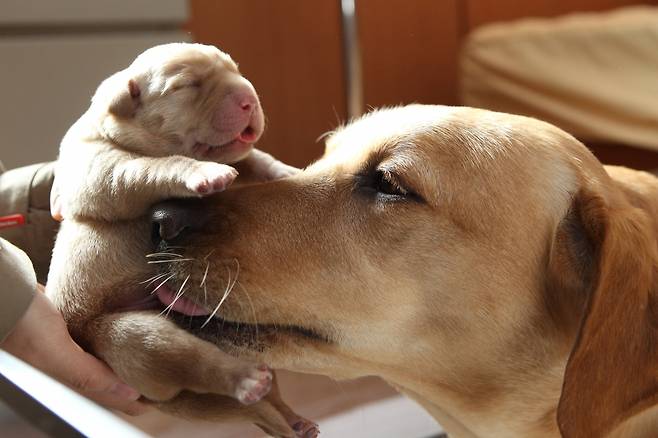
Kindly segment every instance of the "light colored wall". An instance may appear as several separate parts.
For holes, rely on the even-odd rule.
[[[154,0],[98,2],[89,2],[85,0],[4,0],[0,4],[0,158],[8,169],[31,163],[56,159],[60,140],[70,125],[84,112],[95,89],[104,78],[126,66],[144,49],[160,43],[189,40],[189,35],[179,30],[188,17],[186,0]]]

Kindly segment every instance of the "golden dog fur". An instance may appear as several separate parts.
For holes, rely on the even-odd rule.
[[[208,201],[209,218],[202,228],[177,240],[187,258],[200,259],[212,250],[210,283],[220,286],[225,282],[224,260],[240,260],[240,284],[218,313],[223,320],[260,323],[260,339],[249,345],[237,346],[232,350],[282,368],[327,374],[339,378],[379,375],[421,403],[454,436],[510,437],[589,436],[652,436],[658,428],[655,417],[646,411],[656,402],[655,274],[658,180],[646,173],[601,165],[581,143],[559,129],[533,119],[466,108],[411,106],[372,113],[328,137],[326,156],[299,175],[282,181],[230,190]],[[190,273],[195,281],[202,274],[199,262],[175,267],[179,279]]]
[[[221,299],[236,259],[240,267],[238,285],[218,311],[216,325],[190,330],[230,352],[277,367],[344,378],[377,374],[420,403],[455,437],[585,437],[596,436],[651,437],[658,428],[655,408],[657,381],[656,296],[658,180],[646,173],[601,165],[581,143],[555,127],[533,119],[469,108],[414,105],[374,112],[328,136],[326,156],[296,176],[273,182],[235,187],[196,203],[180,203],[177,214],[183,225],[194,216],[196,223],[157,247],[172,248],[192,260],[167,266],[178,286],[189,274],[191,284],[201,283],[208,262],[207,291],[215,303]],[[64,308],[80,315],[106,313],[112,296],[123,292],[125,284],[154,274],[142,259],[151,249],[148,220],[141,219],[110,229],[89,225],[99,241],[108,243],[95,259],[81,253],[93,270],[110,251],[120,251],[96,296],[81,300],[63,296]],[[212,412],[179,397],[179,408],[212,417]],[[92,345],[103,335],[81,317]],[[204,303],[200,287],[189,289],[186,297]],[[240,322],[239,329],[221,329]],[[110,245],[122,236],[120,246]]]

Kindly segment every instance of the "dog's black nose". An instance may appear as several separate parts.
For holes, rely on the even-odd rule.
[[[207,209],[203,206],[201,200],[169,200],[154,205],[151,211],[152,239],[156,245],[163,241],[170,243],[178,241],[185,235],[193,231],[197,231],[203,228],[206,224],[208,216]]]

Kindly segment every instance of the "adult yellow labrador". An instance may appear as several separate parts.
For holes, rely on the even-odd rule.
[[[171,315],[181,326],[228,351],[281,368],[324,374],[338,378],[379,375],[424,406],[454,437],[540,437],[657,436],[658,355],[657,252],[658,180],[646,173],[601,165],[581,143],[557,128],[534,119],[468,108],[414,105],[375,112],[329,135],[325,156],[298,175],[275,182],[237,187],[204,200],[161,203],[153,212],[153,243],[159,253],[176,253],[159,266],[173,289],[188,284],[183,298],[213,310],[214,318]],[[135,257],[125,257],[135,276],[147,277],[157,272],[141,271]],[[202,411],[203,405],[187,400],[180,408]],[[146,236],[132,238],[133,248],[143,249]]]

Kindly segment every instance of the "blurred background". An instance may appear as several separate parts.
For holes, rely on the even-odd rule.
[[[231,54],[260,94],[268,125],[259,147],[296,166],[304,166],[323,154],[320,136],[370,108],[411,102],[474,106],[534,116],[557,124],[583,140],[603,162],[645,169],[658,169],[658,0],[269,0],[155,0],[96,2],[81,0],[2,0],[0,8],[0,158],[8,168],[56,158],[59,141],[71,124],[84,112],[99,81],[129,64],[144,49],[163,42],[195,41],[214,45]],[[339,384],[323,378],[282,373],[283,394],[299,412],[320,421],[326,436],[431,436],[440,430],[417,406],[396,397],[393,390],[375,378]],[[255,428],[192,424],[155,414],[130,420],[153,435],[175,437],[195,432],[195,436],[262,436]],[[0,422],[12,422],[11,418],[0,413]]]
[[[302,166],[319,157],[324,149],[318,137],[360,112],[373,107],[411,103],[464,104],[532,115],[557,123],[588,143],[603,161],[645,168],[658,167],[657,149],[658,41],[654,0],[412,0],[281,0],[264,2],[256,0],[150,0],[89,3],[83,0],[3,0],[0,4],[0,117],[2,158],[7,168],[55,158],[59,141],[67,129],[87,107],[90,97],[101,80],[130,63],[143,49],[162,42],[195,41],[215,45],[231,54],[260,94],[267,118],[266,132],[259,146],[291,164]]]

